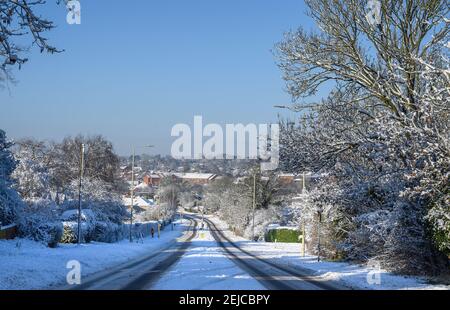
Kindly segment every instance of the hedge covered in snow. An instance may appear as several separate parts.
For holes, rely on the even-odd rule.
[[[268,242],[272,242],[293,243],[297,243],[301,241],[301,233],[296,229],[294,229],[290,227],[279,227],[275,228],[271,228],[266,231],[265,237],[265,241]]]

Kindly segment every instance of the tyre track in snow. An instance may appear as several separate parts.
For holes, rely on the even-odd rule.
[[[305,269],[292,268],[273,263],[241,248],[241,247],[227,237],[213,222],[208,219],[204,218],[209,228],[212,235],[216,241],[224,250],[232,261],[259,281],[267,288],[271,290],[344,290],[348,288],[339,284],[334,281],[327,281],[319,278],[313,275],[312,271]]]
[[[193,227],[192,234],[182,243],[177,248],[173,253],[173,254],[163,259],[155,266],[149,270],[145,272],[122,288],[124,290],[150,289],[153,284],[163,276],[165,272],[169,270],[173,265],[179,261],[181,257],[185,254],[187,249],[191,246],[191,240],[196,236],[198,223],[197,223],[196,219],[192,219],[194,224]]]
[[[147,289],[156,281],[174,264],[182,257],[189,246],[191,241],[197,233],[197,226],[198,224],[196,219],[190,218],[191,223],[188,230],[192,233],[185,240],[172,242],[168,247],[158,250],[158,252],[115,267],[95,274],[91,276],[81,284],[67,289],[74,290],[134,290]]]

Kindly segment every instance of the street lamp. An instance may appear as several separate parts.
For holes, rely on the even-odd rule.
[[[257,172],[256,167],[253,173],[253,188],[252,215],[252,241],[255,241],[255,219],[256,201],[256,176]],[[258,155],[257,160],[258,164],[260,164],[262,160]]]
[[[320,205],[317,209],[318,217],[318,258],[317,258],[319,263],[320,261],[321,246],[320,233],[321,225],[323,210],[323,206]]]
[[[202,213],[201,227],[203,231],[204,228],[204,218],[205,210],[205,206],[202,202],[201,215]]]
[[[132,233],[133,219],[134,199],[134,176],[135,156],[135,148],[136,147],[132,146],[132,164],[131,171],[132,173],[131,188],[130,192],[131,196],[130,216],[130,222],[129,237],[129,241],[132,242]],[[142,148],[150,148],[155,147],[152,145],[148,145],[146,146],[142,146]]]
[[[302,242],[302,252],[301,250],[302,257],[305,257],[306,247],[306,239],[305,241],[306,236],[305,221],[304,217],[302,216],[301,224]],[[307,199],[306,197],[307,193],[306,184],[305,172],[303,172],[302,177],[302,187],[301,194],[304,198],[302,199]]]
[[[253,175],[253,195],[252,212],[252,241],[256,240],[255,239],[255,218],[256,200],[256,171]]]

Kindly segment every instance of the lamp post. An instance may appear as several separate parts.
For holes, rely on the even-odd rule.
[[[177,206],[177,201],[175,197],[175,189],[174,185],[172,185],[171,196],[172,196],[171,203],[171,208],[172,208],[170,212],[174,211],[176,214]],[[173,214],[171,214],[172,228],[173,231]]]
[[[129,241],[132,242],[133,241],[132,236],[133,217],[134,201],[134,176],[135,156],[135,148],[136,147],[132,146],[132,158],[131,175],[132,173],[131,180],[131,186],[130,193],[131,199],[130,212],[130,222],[129,237]],[[150,148],[155,146],[151,145],[147,145],[149,146],[142,146]]]
[[[256,240],[255,239],[255,218],[256,200],[256,171],[253,175],[253,195],[252,212],[252,241]]]
[[[302,221],[302,225],[301,229],[302,233],[302,257],[305,257],[306,248],[305,241],[306,243],[305,237],[306,239],[305,221],[304,218]],[[305,200],[306,198],[307,200],[306,195],[307,191],[306,187],[306,183],[305,172],[303,172],[302,177],[302,194]]]
[[[306,181],[305,172],[303,172],[302,177],[302,194],[305,194],[306,192]]]
[[[257,171],[256,168],[253,174],[253,192],[252,211],[252,241],[255,241],[255,219],[256,201],[256,177]],[[262,160],[261,157],[257,157],[257,163],[260,164]]]
[[[321,206],[319,206],[317,210],[318,216],[318,258],[317,258],[319,263],[320,262],[321,246],[321,242],[320,238],[322,215],[323,211],[323,207]]]

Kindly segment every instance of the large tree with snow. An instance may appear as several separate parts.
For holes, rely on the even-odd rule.
[[[79,135],[75,137],[67,137],[60,143],[53,143],[49,146],[50,150],[49,155],[49,169],[51,173],[51,183],[57,193],[63,193],[71,185],[72,181],[78,178],[81,160],[81,145],[85,144],[85,164],[84,175],[88,178],[100,180],[112,186],[113,189],[119,186],[118,181],[119,158],[115,152],[112,143],[101,136],[96,136],[86,137]]]
[[[300,124],[284,123],[282,139],[284,164],[291,169],[325,169],[329,174],[326,184],[335,183],[341,190],[325,191],[320,197],[333,205],[340,211],[334,213],[332,233],[349,256],[364,259],[376,256],[387,266],[397,270],[416,273],[439,269],[440,256],[435,247],[448,252],[450,220],[448,216],[449,178],[449,118],[450,82],[448,53],[449,31],[449,5],[447,1],[371,1],[380,4],[378,13],[364,1],[312,0],[307,2],[310,15],[321,29],[315,33],[308,33],[303,29],[290,33],[278,47],[280,64],[290,93],[297,102],[292,109],[303,111]],[[306,103],[304,98],[316,93],[321,86],[331,82],[335,86],[328,99],[315,103]],[[379,18],[374,19],[371,14],[376,14]]]
[[[8,140],[4,131],[0,129],[0,222],[3,224],[8,224],[14,221],[17,214],[18,209],[21,205],[21,201],[16,191],[12,188],[13,182],[11,178],[11,175],[17,164],[10,149],[13,144],[12,142]]]
[[[45,142],[39,141],[35,141],[28,138],[17,143],[17,149],[14,154],[18,164],[12,175],[16,183],[16,187],[22,198],[30,200],[38,198],[42,198],[45,199],[50,198],[50,177],[46,159],[47,155]]]

